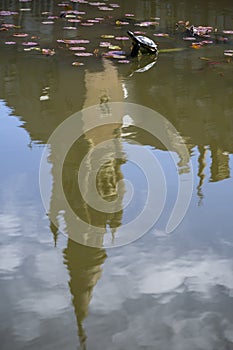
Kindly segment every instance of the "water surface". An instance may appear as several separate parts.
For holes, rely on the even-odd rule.
[[[28,2],[0,1],[0,10],[18,11],[18,15],[0,17],[0,23],[13,23],[17,28],[0,31],[0,157],[1,161],[0,184],[0,213],[1,243],[0,247],[1,315],[0,328],[2,349],[9,349],[96,349],[187,349],[220,350],[233,349],[233,299],[232,220],[233,188],[232,174],[233,156],[233,108],[232,59],[223,56],[224,50],[232,50],[232,35],[226,35],[228,41],[221,40],[223,30],[232,30],[233,7],[231,1],[208,1],[195,3],[170,1],[118,1],[113,11],[101,11],[95,6],[83,3],[73,4],[83,13],[83,21],[102,16],[104,20],[89,27],[76,24],[77,30],[65,29],[67,19],[57,18],[54,24],[41,24],[51,15],[58,16],[61,9],[55,1],[34,1]],[[86,221],[95,225],[100,233],[100,243],[107,236],[114,241],[120,227],[140,212],[145,198],[146,181],[141,170],[128,161],[128,153],[137,141],[142,149],[150,150],[159,161],[167,180],[167,199],[164,212],[154,227],[140,239],[126,246],[112,249],[86,247],[69,238],[69,218],[65,211],[53,176],[57,160],[52,150],[47,164],[51,172],[49,187],[50,209],[56,214],[51,222],[42,204],[39,186],[39,166],[42,153],[52,132],[71,115],[87,107],[98,105],[105,114],[109,102],[132,102],[151,108],[159,113],[172,123],[184,140],[188,151],[188,159],[177,153],[174,145],[168,150],[155,138],[132,123],[123,127],[121,115],[117,125],[87,133],[71,147],[63,166],[63,184],[67,199],[74,211]],[[117,185],[120,180],[131,180],[137,190],[131,207],[125,210],[121,208],[113,214],[104,215],[86,207],[77,185],[77,173],[83,157],[99,142],[107,136],[115,139],[114,147],[123,154],[121,160],[112,160],[100,171],[98,188],[101,195],[110,201],[115,198]],[[161,51],[154,66],[142,73],[135,71],[154,59],[149,57],[122,64],[113,59],[103,59],[99,43],[109,40],[126,50],[127,60],[130,50],[130,41],[118,41],[100,38],[106,33],[125,37],[127,28],[144,31],[157,42]],[[177,192],[177,171],[185,176],[190,171],[189,160],[193,165],[194,189],[190,206],[181,224],[170,234],[165,233],[164,228]],[[218,29],[215,42],[195,50],[175,30],[175,23],[180,20],[188,20],[196,25],[208,25]],[[89,52],[99,49],[93,57],[75,57],[67,45],[57,39],[90,39],[86,47]],[[54,49],[56,55],[47,57],[38,50],[24,51],[22,41],[39,41],[39,47]],[[136,27],[134,22],[158,21],[158,25],[147,27]],[[177,168],[171,163],[169,151],[175,152],[178,161]],[[29,33],[28,39],[12,37],[13,32]],[[115,20],[129,21],[129,25],[117,26]],[[127,194],[126,186],[121,192],[122,206]],[[154,37],[153,33],[167,33],[168,37]],[[136,20],[125,17],[126,12],[135,14]],[[71,66],[74,61],[83,62],[83,66]],[[16,41],[17,45],[6,45],[5,41]],[[139,122],[143,125],[145,118],[142,114]],[[183,49],[179,51],[165,51],[172,48]]]

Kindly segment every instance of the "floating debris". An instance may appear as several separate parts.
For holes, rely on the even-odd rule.
[[[121,50],[121,47],[119,46],[114,45],[110,45],[108,48],[111,50]]]
[[[127,13],[126,12],[125,17],[134,17],[135,15],[131,13]]]
[[[125,59],[126,57],[125,55],[121,54],[118,53],[113,51],[109,51],[109,52],[103,54],[102,56],[105,58],[121,59]]]
[[[42,54],[48,56],[53,56],[55,54],[55,50],[53,49],[42,49]]]
[[[70,23],[79,23],[82,21],[79,19],[68,19],[67,21]]]
[[[206,61],[211,61],[211,59],[206,57],[199,57],[199,59]]]
[[[129,25],[129,22],[122,21],[118,20],[116,20],[115,24],[118,25]]]
[[[85,63],[81,62],[74,61],[73,63],[72,61],[72,66],[83,66],[84,64]]]
[[[233,57],[233,50],[225,50],[224,53],[224,55],[229,57]]]
[[[113,35],[108,34],[105,34],[101,35],[101,38],[106,39],[110,39],[116,37]]]
[[[80,52],[73,54],[76,56],[80,56],[84,57],[93,56],[93,53],[87,52],[81,52],[79,53]]]
[[[42,21],[41,23],[45,25],[50,25],[54,24],[54,21]]]
[[[16,37],[22,38],[27,37],[30,35],[26,33],[14,33],[13,36]]]
[[[5,44],[8,45],[15,45],[17,43],[13,41],[6,41]]]
[[[233,35],[233,30],[223,30],[223,33],[226,34]]]
[[[183,40],[188,41],[193,41],[197,39],[194,37],[183,37]]]
[[[3,23],[1,26],[4,28],[16,28],[18,27],[13,24],[7,23]]]
[[[40,101],[44,101],[49,100],[49,96],[47,95],[43,95],[41,96],[40,97]]]
[[[84,26],[93,26],[94,24],[95,23],[87,22],[82,22],[81,25]]]
[[[169,34],[165,33],[154,33],[153,35],[157,37],[169,37]]]
[[[119,8],[121,6],[119,4],[113,3],[108,5],[112,6],[111,7],[115,8]]]
[[[129,40],[129,38],[125,36],[120,37],[122,36],[118,36],[114,38],[117,40],[122,41]]]
[[[109,42],[100,42],[99,46],[102,47],[107,47],[111,46],[111,43]]]
[[[0,11],[0,16],[5,16],[18,15],[18,12],[12,11]]]
[[[88,19],[87,22],[90,23],[98,23],[101,21],[98,19]]]
[[[76,27],[66,26],[62,28],[65,30],[77,30],[77,28]]]
[[[77,46],[72,46],[74,47],[70,47],[69,50],[74,51],[83,51],[87,49],[85,47]]]
[[[58,43],[73,44],[87,44],[91,42],[89,40],[81,39],[58,39],[57,41]]]
[[[104,11],[111,11],[114,9],[110,7],[102,6],[104,7],[98,7],[99,10]]]
[[[129,62],[131,61],[122,59],[117,61],[119,62],[117,63],[126,64],[131,63]]]
[[[22,45],[25,46],[36,46],[39,44],[36,42],[23,42]]]
[[[160,24],[159,23],[155,21],[153,21],[155,22],[149,21],[147,22],[136,23],[133,25],[143,27],[155,26]]]

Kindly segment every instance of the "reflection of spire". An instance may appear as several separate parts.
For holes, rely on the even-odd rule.
[[[53,234],[54,244],[55,248],[57,244],[58,234],[58,228],[51,220],[50,222],[50,229]]]
[[[104,249],[92,248],[81,245],[69,239],[68,242],[67,247],[64,251],[64,261],[68,269],[70,276],[69,286],[73,299],[73,303],[77,321],[79,339],[81,348],[82,350],[86,350],[86,336],[85,331],[83,327],[83,320],[87,317],[89,304],[92,296],[92,292],[101,275],[102,270],[101,266],[104,262],[107,256]]]
[[[211,147],[211,156],[212,160],[211,169],[211,177],[210,181],[213,182],[221,181],[230,177],[229,160],[229,155],[228,153],[224,153],[221,149],[216,146],[217,147]]]
[[[201,205],[204,197],[202,190],[202,187],[204,182],[205,176],[204,172],[206,165],[206,155],[207,151],[205,147],[201,146],[198,147],[199,152],[198,163],[198,171],[199,183],[197,187],[197,194],[199,198],[198,206],[199,205]]]

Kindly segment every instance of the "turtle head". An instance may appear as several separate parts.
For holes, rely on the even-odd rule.
[[[136,38],[135,37],[135,35],[133,34],[134,33],[128,30],[127,33],[130,37],[132,39]]]

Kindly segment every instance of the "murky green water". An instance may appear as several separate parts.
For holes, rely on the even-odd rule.
[[[232,222],[233,190],[232,170],[233,162],[233,59],[224,55],[224,50],[232,50],[233,36],[221,32],[233,30],[233,6],[231,1],[178,2],[174,1],[118,1],[119,8],[105,4],[114,10],[102,10],[90,3],[73,3],[75,10],[82,12],[79,24],[63,18],[47,18],[65,9],[55,1],[34,1],[28,2],[0,1],[0,11],[18,11],[15,15],[0,15],[0,157],[1,161],[0,182],[0,282],[0,315],[1,349],[90,349],[126,350],[135,349],[220,350],[233,349],[233,226]],[[79,121],[82,137],[70,147],[62,168],[62,184],[67,201],[76,215],[91,227],[90,231],[84,232],[79,220],[75,229],[65,208],[56,178],[59,150],[46,145],[50,135],[68,117],[84,108],[96,105],[96,113],[107,119],[111,113],[111,102],[120,102],[119,117],[114,124],[89,130],[85,113]],[[112,249],[106,249],[107,245],[116,246],[123,226],[139,215],[146,202],[147,181],[143,172],[148,166],[150,175],[159,186],[159,178],[144,156],[140,157],[142,151],[153,155],[163,171],[167,190],[165,205],[161,216],[149,232],[130,244]],[[89,177],[97,167],[96,160],[99,153],[92,153],[97,145],[110,138],[112,143],[103,149],[109,154],[107,163],[99,169],[96,185],[98,192],[108,203],[120,199],[113,214],[91,209],[82,196],[76,180],[85,155],[86,175],[81,179],[87,195],[92,194]],[[165,129],[170,121],[184,140],[188,153],[181,153],[177,135],[170,135],[169,147],[165,147],[159,140],[146,130],[149,115],[135,114],[127,115],[122,103],[135,103],[152,109],[166,118]],[[184,184],[193,167],[194,182],[191,203],[181,224],[168,235],[164,230],[178,193],[178,173]],[[148,56],[133,60],[129,57],[131,41],[100,37],[104,35],[126,36],[126,29],[142,31],[157,42],[160,50],[157,60]],[[196,49],[175,30],[175,23],[180,20],[189,20],[190,24],[210,26],[219,29],[212,38],[214,42]],[[43,150],[48,152],[47,164],[48,176],[47,188],[48,210],[43,207],[39,185],[39,167]],[[101,58],[109,50],[98,46],[103,41],[121,47],[130,63],[119,63],[117,59]],[[41,50],[23,50],[31,47],[21,43],[35,40],[40,49],[56,50],[53,56],[44,56]],[[95,55],[89,57],[75,56],[70,47],[81,45]],[[79,236],[90,243],[90,236],[95,238],[96,249],[78,244]],[[91,40],[88,44],[71,45],[56,40]],[[143,161],[141,169],[130,161],[132,151]],[[124,209],[130,190],[129,180],[135,189],[132,203]],[[144,21],[159,22],[149,27],[134,26]],[[80,24],[99,17],[104,18],[90,26]],[[156,204],[148,209],[151,219],[157,210]],[[13,37],[14,33],[30,34],[25,38]],[[127,25],[116,25],[115,20],[128,21]],[[67,135],[60,141],[61,153]],[[14,24],[15,28],[3,27],[5,23]],[[79,66],[72,66],[73,61],[84,63]],[[171,160],[171,153],[178,160],[175,164]],[[125,13],[132,13],[136,17],[125,17]],[[169,36],[153,36],[162,32]],[[55,21],[44,25],[42,21]],[[149,70],[140,71],[145,65]],[[4,44],[14,40],[16,44]],[[63,29],[70,26],[78,29]],[[153,195],[158,197],[158,188]]]

